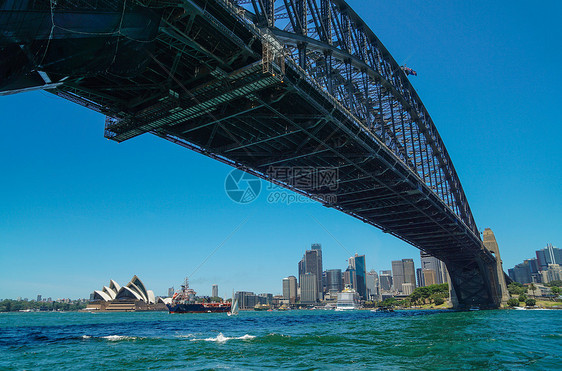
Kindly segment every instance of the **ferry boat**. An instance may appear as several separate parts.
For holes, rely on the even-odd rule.
[[[193,289],[189,288],[188,278],[186,278],[184,283],[179,291],[174,294],[170,303],[166,304],[167,308],[169,309],[169,313],[226,313],[231,311],[231,304],[227,302],[213,303],[198,303],[195,301],[196,293]]]

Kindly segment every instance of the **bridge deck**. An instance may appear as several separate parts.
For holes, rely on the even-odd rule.
[[[16,47],[8,41],[0,39],[0,51],[30,62],[35,68],[24,77],[12,72],[10,84],[0,85],[0,90],[26,87],[30,80],[44,79],[46,83],[56,83],[54,93],[107,115],[106,137],[121,142],[145,133],[151,133],[257,175],[312,198],[390,233],[443,260],[447,264],[460,303],[466,305],[497,306],[497,288],[490,283],[496,259],[483,246],[470,218],[461,218],[448,200],[438,195],[441,185],[425,182],[414,169],[419,165],[407,158],[403,149],[389,147],[389,143],[378,135],[374,124],[361,119],[310,76],[308,71],[291,58],[275,56],[276,38],[264,28],[258,28],[249,18],[240,16],[241,10],[221,0],[186,0],[181,2],[155,1],[152,13],[140,5],[123,10],[121,22],[130,25],[126,35],[121,28],[100,35],[78,34],[63,27],[52,33],[46,50],[44,37],[50,12],[45,10],[34,15],[44,20],[37,29],[38,40],[32,40],[27,29],[24,33],[28,39],[24,47]],[[94,68],[92,73],[76,72],[73,52],[66,49],[69,45],[80,50],[80,60],[88,59]],[[147,33],[142,22],[151,23],[155,16],[161,17],[159,27]],[[134,39],[135,26],[144,40]],[[386,91],[398,91],[387,83]],[[402,143],[407,144],[403,128]],[[278,37],[288,36],[277,30]],[[4,15],[0,10],[0,25]]]

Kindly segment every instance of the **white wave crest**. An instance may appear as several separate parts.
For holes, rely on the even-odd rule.
[[[105,339],[109,341],[114,341],[129,340],[133,340],[137,339],[137,337],[131,336],[110,335],[108,336],[104,336],[100,338]]]
[[[89,339],[92,337],[88,335],[84,335],[83,334],[82,339]]]
[[[215,337],[208,338],[202,339],[192,339],[189,341],[207,341],[212,342],[223,343],[229,340],[250,340],[255,338],[256,336],[251,335],[247,334],[244,335],[239,337],[226,337],[221,333],[220,333]]]

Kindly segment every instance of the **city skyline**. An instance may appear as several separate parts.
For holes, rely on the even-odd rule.
[[[288,204],[267,202],[265,192],[250,205],[235,204],[224,191],[224,182],[232,168],[152,136],[142,136],[120,145],[103,139],[103,116],[42,91],[0,97],[3,135],[0,140],[1,170],[4,178],[0,185],[0,297],[84,297],[108,276],[124,282],[137,273],[160,295],[191,274],[191,283],[203,292],[218,284],[220,296],[230,297],[232,289],[280,293],[279,279],[294,273],[294,259],[314,241],[322,241],[324,267],[341,267],[356,251],[367,256],[367,269],[387,270],[391,261],[419,255],[418,249],[359,221],[310,201]],[[558,153],[562,127],[554,117],[561,77],[548,66],[555,66],[562,52],[553,46],[560,28],[549,29],[561,5],[553,1],[549,12],[522,4],[485,2],[430,4],[405,2],[377,4],[376,12],[369,1],[348,1],[354,9],[365,8],[363,17],[398,62],[414,68],[419,75],[409,77],[434,120],[455,165],[480,231],[487,227],[494,229],[506,271],[549,243],[562,246],[560,233],[562,196],[558,190],[562,172]],[[501,23],[496,22],[497,14],[503,14]]]

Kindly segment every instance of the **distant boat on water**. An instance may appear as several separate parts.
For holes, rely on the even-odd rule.
[[[226,314],[229,316],[237,315],[239,310],[238,306],[238,302],[237,298],[234,297],[234,293],[233,293],[231,310]]]

